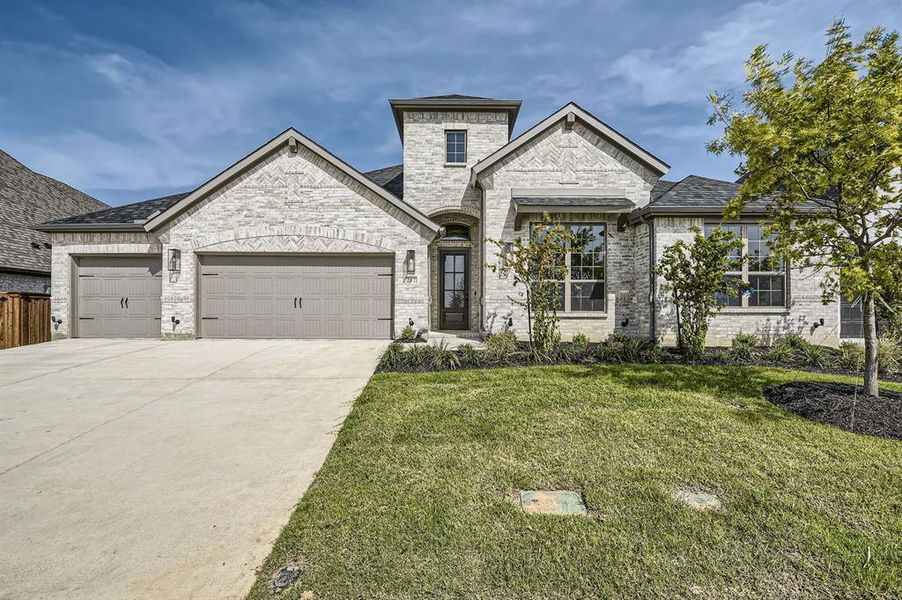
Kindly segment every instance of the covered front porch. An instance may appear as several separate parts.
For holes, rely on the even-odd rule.
[[[446,211],[429,217],[443,227],[441,233],[429,247],[430,282],[430,330],[460,334],[467,332],[475,334],[481,332],[482,247],[479,242],[480,234],[479,219],[474,215],[457,211]]]

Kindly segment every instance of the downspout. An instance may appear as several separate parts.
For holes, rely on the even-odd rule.
[[[656,279],[655,275],[656,255],[656,244],[654,222],[653,218],[649,219],[643,218],[649,228],[649,280],[650,286],[649,293],[650,315],[650,336],[652,341],[657,340],[656,327]]]
[[[480,277],[479,282],[480,297],[479,300],[479,332],[481,336],[484,332],[485,310],[485,267],[486,263],[485,256],[485,207],[486,203],[485,196],[485,188],[476,180],[476,186],[480,192],[480,206],[479,231],[479,255],[480,259],[479,272]]]

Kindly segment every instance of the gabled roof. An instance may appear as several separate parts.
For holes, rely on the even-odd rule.
[[[430,96],[406,99],[390,99],[389,103],[392,109],[399,135],[403,144],[404,135],[403,130],[403,114],[405,110],[416,110],[457,111],[465,112],[472,111],[508,112],[509,137],[511,135],[522,101],[511,99],[498,99],[455,94]]]
[[[652,191],[652,200],[647,206],[632,212],[630,219],[634,221],[646,215],[664,216],[669,215],[721,215],[725,206],[736,197],[741,184],[694,175],[690,175],[676,183],[660,181]],[[752,201],[744,205],[742,212],[743,216],[764,216],[773,204],[774,196],[767,196]],[[799,210],[818,210],[818,204],[811,202],[800,204]]]
[[[602,121],[575,103],[570,102],[507,144],[474,165],[471,171],[471,184],[475,184],[480,174],[555,125],[560,121],[567,118],[571,113],[585,125],[656,173],[663,175],[671,166],[630,140]]]
[[[43,231],[74,231],[95,230],[144,231],[144,223],[150,218],[164,211],[186,196],[189,192],[185,192],[123,205],[89,213],[77,215],[44,223],[38,227]]]
[[[279,148],[291,144],[291,140],[304,146],[309,150],[429,229],[438,232],[439,226],[422,213],[387,190],[339,158],[293,128],[289,128],[284,131],[173,204],[160,214],[149,219],[144,226],[145,230],[150,231],[159,227],[188,208],[211,192],[223,185],[248,168]]]
[[[367,177],[399,198],[403,199],[403,164],[399,164],[363,173]]]
[[[104,203],[66,184],[31,170],[0,149],[0,269],[39,273],[50,273],[50,235],[33,229],[39,222],[108,207]]]

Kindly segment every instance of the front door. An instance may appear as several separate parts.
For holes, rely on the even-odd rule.
[[[465,251],[444,251],[440,253],[441,275],[441,296],[440,325],[442,329],[469,329],[468,263],[469,253]]]

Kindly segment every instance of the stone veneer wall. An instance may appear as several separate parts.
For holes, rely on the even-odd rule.
[[[821,285],[824,275],[812,269],[798,269],[792,268],[788,274],[789,306],[785,308],[724,308],[711,320],[706,344],[714,346],[728,346],[737,333],[754,333],[766,341],[791,333],[801,335],[814,343],[835,346],[839,343],[839,311],[837,301],[824,306],[821,300]],[[703,227],[706,219],[699,217],[690,218],[660,217],[655,219],[656,255],[659,260],[665,248],[681,238],[690,243],[693,237],[691,226]],[[676,345],[676,325],[675,312],[663,287],[666,280],[657,277],[656,288],[657,334],[664,345]],[[815,327],[822,317],[825,325]]]
[[[479,177],[485,192],[485,235],[489,238],[508,241],[528,234],[528,224],[525,219],[520,229],[515,229],[515,215],[511,199],[511,188],[618,188],[639,207],[650,202],[650,192],[658,178],[656,174],[578,122],[569,131],[561,121]],[[578,316],[561,313],[560,329],[565,340],[577,332],[586,333],[591,339],[600,340],[615,332],[637,335],[641,326],[640,313],[647,313],[647,302],[637,299],[636,288],[647,275],[639,276],[643,267],[637,265],[635,228],[617,231],[617,214],[566,215],[562,220],[569,222],[606,222],[608,235],[606,284],[607,312],[601,316],[584,313]],[[509,297],[521,291],[513,286],[512,276],[485,272],[485,309],[484,326],[487,331],[497,330],[512,315],[518,336],[525,336],[527,323],[525,311],[511,302]],[[497,261],[498,251],[487,247],[485,261]],[[626,319],[630,319],[626,328],[620,325]]]
[[[71,303],[73,268],[73,255],[152,254],[161,255],[162,245],[155,234],[140,232],[100,233],[83,232],[77,233],[52,233],[51,278],[51,307],[52,315],[63,322],[52,331],[53,339],[69,337],[72,318]]]
[[[49,289],[51,284],[51,278],[47,276],[0,271],[0,291],[7,292],[45,294],[49,293]]]
[[[405,111],[403,122],[404,137],[403,150],[404,174],[404,200],[428,215],[441,210],[456,209],[479,217],[480,208],[479,191],[469,185],[470,167],[508,142],[508,118],[506,112],[445,112]],[[445,130],[467,130],[467,163],[446,165]]]
[[[295,154],[284,148],[278,150],[173,220],[160,235],[165,256],[171,247],[182,251],[181,273],[166,273],[163,280],[162,323],[169,324],[173,316],[181,322],[175,330],[163,332],[168,337],[190,337],[196,334],[197,255],[206,252],[364,252],[395,255],[394,319],[395,334],[412,318],[418,327],[428,326],[428,248],[434,233],[370,190],[302,146]],[[406,276],[404,264],[407,250],[416,251],[415,275]]]

